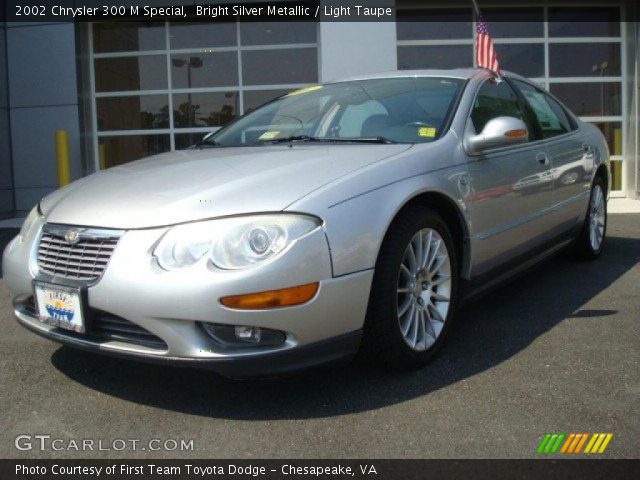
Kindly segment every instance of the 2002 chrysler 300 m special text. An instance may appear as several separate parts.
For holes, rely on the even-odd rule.
[[[350,357],[359,352],[363,358],[406,370],[424,365],[443,342],[457,306],[471,296],[568,244],[581,258],[594,259],[601,253],[606,229],[606,201],[609,189],[608,148],[599,130],[577,118],[551,96],[523,78],[506,72],[499,80],[483,69],[397,72],[303,88],[283,96],[247,114],[184,151],[166,153],[90,175],[47,196],[29,214],[18,236],[5,248],[3,269],[19,323],[44,337],[76,347],[117,356],[177,364],[206,366],[229,376],[271,375]]]

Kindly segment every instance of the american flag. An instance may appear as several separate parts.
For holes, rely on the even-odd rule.
[[[495,50],[494,51],[493,43],[486,24],[481,15],[478,15],[476,33],[476,51],[475,66],[489,69],[499,75],[500,73],[500,68]]]

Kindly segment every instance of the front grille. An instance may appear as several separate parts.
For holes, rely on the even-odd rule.
[[[113,234],[87,235],[79,228],[80,238],[75,244],[71,244],[65,240],[64,234],[68,229],[49,229],[45,227],[37,250],[37,262],[40,272],[51,275],[55,275],[82,281],[96,281],[101,277],[119,240],[119,234]]]
[[[90,331],[84,334],[57,328],[56,331],[76,337],[84,338],[95,341],[117,341],[134,344],[157,349],[168,349],[167,345],[163,340],[142,327],[123,318],[100,310],[89,308],[87,313],[92,317]],[[37,314],[33,297],[29,297],[22,305],[22,311],[27,314],[35,318]]]

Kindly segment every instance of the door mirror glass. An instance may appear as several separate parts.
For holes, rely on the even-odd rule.
[[[525,124],[522,120],[512,117],[502,116],[489,120],[486,124],[480,134],[471,136],[468,140],[468,145],[472,153],[481,153],[486,150],[506,146],[518,144],[528,141],[529,133]]]

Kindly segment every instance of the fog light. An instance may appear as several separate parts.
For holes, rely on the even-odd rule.
[[[284,344],[286,340],[286,334],[281,331],[252,326],[238,326],[215,324],[202,322],[200,324],[203,330],[222,348],[272,347]]]
[[[237,339],[249,342],[255,343],[259,343],[261,339],[261,331],[260,327],[236,326],[235,329],[235,335]]]

